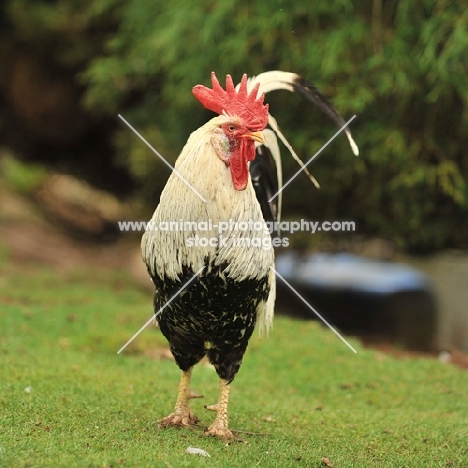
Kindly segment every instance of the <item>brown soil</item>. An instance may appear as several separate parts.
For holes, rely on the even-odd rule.
[[[37,263],[50,265],[60,270],[68,270],[87,266],[121,270],[130,274],[138,284],[147,289],[154,289],[140,256],[139,240],[138,236],[123,235],[112,242],[92,241],[73,237],[60,223],[47,219],[39,206],[34,201],[3,190],[0,193],[0,238],[2,243],[6,248],[13,263],[19,266],[28,263]]]

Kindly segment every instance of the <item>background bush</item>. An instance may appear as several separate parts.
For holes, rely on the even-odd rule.
[[[208,84],[212,69],[220,78],[229,72],[237,82],[244,71],[251,75],[274,69],[297,72],[312,82],[331,99],[345,119],[358,114],[351,128],[362,154],[355,159],[343,137],[334,142],[310,168],[323,187],[317,192],[304,175],[285,190],[285,213],[317,219],[355,219],[360,233],[388,238],[401,247],[415,251],[467,246],[468,92],[468,10],[459,2],[424,0],[247,1],[118,0],[56,1],[9,0],[3,3],[2,27],[8,32],[0,40],[2,68],[0,107],[0,133],[9,145],[20,147],[21,153],[58,165],[122,194],[142,197],[153,209],[169,173],[163,164],[116,117],[120,112],[168,159],[174,161],[190,133],[213,116],[192,97],[191,89],[196,83]],[[323,114],[299,97],[283,91],[267,96],[271,111],[303,160],[307,160],[336,131]],[[284,152],[286,171],[290,176],[297,167]],[[21,134],[34,135],[33,143],[26,147]]]

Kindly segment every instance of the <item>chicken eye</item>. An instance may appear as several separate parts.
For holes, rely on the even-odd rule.
[[[231,125],[228,126],[228,130],[231,132],[234,132],[235,128],[235,126],[231,124]]]

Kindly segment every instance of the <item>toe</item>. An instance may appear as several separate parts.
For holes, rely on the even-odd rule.
[[[226,442],[238,441],[242,441],[242,439],[241,439],[235,435],[228,429],[215,426],[211,425],[205,432],[205,435],[210,436],[216,437]]]
[[[200,420],[190,411],[187,413],[181,414],[177,414],[173,413],[170,415],[158,421],[158,427],[162,428],[175,427],[186,427],[190,428]]]

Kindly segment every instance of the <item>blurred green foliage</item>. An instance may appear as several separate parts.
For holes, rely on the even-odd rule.
[[[354,159],[344,136],[336,140],[310,168],[323,187],[317,192],[304,175],[285,190],[285,214],[301,215],[316,219],[355,219],[360,233],[385,237],[406,248],[425,251],[450,246],[466,247],[468,236],[468,49],[468,9],[462,3],[445,0],[364,0],[270,1],[202,0],[198,2],[149,0],[58,0],[54,1],[8,0],[6,10],[15,41],[34,42],[53,56],[60,65],[74,69],[76,83],[83,88],[83,103],[94,118],[122,115],[169,160],[174,161],[190,133],[213,116],[192,97],[191,88],[199,83],[208,85],[212,69],[220,76],[230,73],[237,82],[245,71],[251,75],[274,69],[298,72],[326,94],[344,117],[359,116],[350,126],[362,155]],[[267,96],[271,111],[298,153],[306,161],[336,131],[323,115],[307,102],[284,91]],[[170,172],[123,123],[113,133],[116,160],[132,174],[144,197],[153,207]],[[284,151],[286,176],[297,168]]]
[[[41,186],[47,175],[47,171],[42,165],[34,164],[26,164],[8,154],[6,155],[0,150],[0,183],[8,184],[11,187],[17,192],[23,194],[31,194]]]

